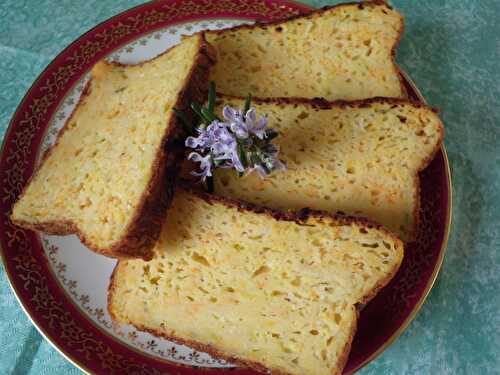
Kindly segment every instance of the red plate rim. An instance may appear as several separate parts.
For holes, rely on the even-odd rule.
[[[146,3],[127,10],[99,24],[81,36],[57,55],[34,82],[16,110],[6,132],[0,152],[0,179],[4,187],[0,194],[0,252],[9,282],[23,310],[35,326],[53,347],[78,368],[87,373],[137,372],[147,374],[173,373],[178,374],[198,374],[199,369],[153,357],[115,339],[91,322],[72,301],[52,275],[50,267],[36,235],[13,226],[8,219],[12,204],[33,171],[36,157],[32,151],[38,149],[47,124],[62,99],[75,83],[94,63],[122,45],[142,35],[174,24],[197,20],[219,18],[262,20],[269,21],[310,11],[310,6],[290,1],[278,0],[193,0],[165,0]],[[357,360],[350,359],[343,373],[351,374],[370,362],[398,338],[415,317],[430,291],[437,277],[444,258],[451,224],[452,195],[450,168],[444,144],[429,168],[435,168],[439,175],[434,177],[440,187],[440,222],[441,227],[437,236],[438,245],[418,289],[414,301],[388,335],[374,344],[365,346],[365,352],[356,352]],[[411,97],[425,103],[425,99],[407,75],[401,72]],[[252,370],[238,368],[230,370],[235,374],[256,374]],[[221,373],[222,369],[203,368],[203,374]],[[374,302],[368,305],[365,311],[378,304]],[[355,338],[353,352],[357,351]],[[362,323],[363,312],[360,319],[360,328]]]

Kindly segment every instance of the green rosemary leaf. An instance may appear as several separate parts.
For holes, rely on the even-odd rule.
[[[238,143],[237,149],[238,153],[238,156],[241,162],[241,163],[245,169],[248,167],[248,161],[244,146],[242,143]]]
[[[208,97],[208,101],[207,108],[209,112],[213,114],[214,109],[215,105],[216,95],[216,86],[214,81],[211,81],[209,86]]]
[[[195,113],[196,115],[200,117],[200,119],[204,120],[204,118],[201,111],[201,107],[199,103],[195,102],[192,102],[191,104],[191,108]]]
[[[173,108],[173,111],[177,117],[180,121],[182,125],[188,134],[192,134],[193,132],[193,127],[189,120],[184,112],[175,108]]]
[[[213,193],[214,189],[214,187],[213,176],[209,176],[206,178],[206,182],[207,192],[209,193]]]
[[[250,109],[252,96],[250,92],[245,99],[244,110],[243,114],[244,114],[245,116],[248,111]]]
[[[201,108],[201,113],[203,117],[204,120],[208,122],[206,123],[209,124],[215,120],[217,120],[217,117],[211,112],[205,108]]]

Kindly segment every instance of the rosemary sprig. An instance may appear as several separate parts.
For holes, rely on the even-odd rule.
[[[286,169],[285,165],[277,158],[278,148],[269,142],[279,135],[275,130],[267,127],[267,117],[258,118],[255,113],[255,109],[251,107],[252,96],[248,93],[242,109],[236,109],[226,105],[223,110],[223,120],[214,113],[216,98],[216,85],[212,81],[209,86],[207,106],[202,106],[196,102],[192,102],[190,107],[200,121],[196,129],[188,120],[187,115],[174,108],[174,112],[190,135],[185,142],[186,146],[196,150],[188,155],[188,159],[199,162],[201,171],[192,173],[205,181],[207,190],[212,193],[214,186],[212,170],[219,167],[236,169],[239,176],[243,176],[245,172],[256,170],[263,178],[276,169]]]
[[[251,106],[251,101],[252,97],[251,93],[249,93],[246,98],[245,101],[243,113],[245,116],[246,114],[249,110]]]
[[[178,117],[184,129],[188,134],[192,134],[194,129],[191,123],[184,112],[175,108],[173,108],[173,110],[174,114]]]
[[[211,81],[209,86],[208,97],[207,111],[213,114],[215,106],[216,96],[216,89],[215,82],[213,81]]]

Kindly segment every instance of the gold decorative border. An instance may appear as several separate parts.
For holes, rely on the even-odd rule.
[[[47,237],[41,236],[41,242],[58,282],[64,286],[66,292],[73,296],[75,304],[83,313],[95,318],[100,325],[93,325],[104,334],[109,336],[111,334],[101,329],[104,327],[113,332],[121,338],[130,340],[133,346],[128,342],[124,341],[121,343],[142,355],[148,356],[159,361],[165,361],[169,363],[178,361],[180,365],[184,365],[206,367],[216,364],[222,365],[221,369],[223,368],[228,369],[236,366],[227,367],[225,360],[214,358],[205,359],[200,356],[205,353],[193,349],[186,355],[181,354],[175,346],[164,350],[157,348],[158,344],[157,339],[152,339],[146,342],[140,341],[136,330],[125,333],[120,326],[115,324],[105,319],[105,311],[101,308],[90,306],[91,299],[88,294],[81,294],[76,290],[78,282],[67,277],[66,271],[67,265],[57,259],[57,254],[60,250],[59,246],[50,243]],[[147,349],[155,354],[148,353]],[[145,352],[138,351],[139,348]],[[195,363],[184,363],[191,361]]]
[[[69,347],[73,347],[87,359],[91,360],[91,353],[95,353],[101,362],[102,368],[112,371],[120,371],[120,373],[128,373],[139,370],[141,374],[154,375],[166,374],[144,364],[133,361],[121,354],[115,352],[101,340],[94,338],[92,334],[82,329],[60,301],[56,300],[50,292],[46,283],[47,278],[44,274],[42,268],[33,255],[27,238],[24,237],[23,245],[28,246],[26,249],[29,255],[24,254],[13,258],[16,264],[15,268],[23,273],[24,288],[37,290],[30,302],[35,304],[35,312],[44,311],[44,318],[49,321],[48,326],[52,328],[56,323],[62,327],[61,339],[65,340]],[[43,327],[35,322],[24,303],[18,296],[19,294],[12,280],[12,276],[6,271],[12,289],[23,310],[34,325],[42,335],[57,351],[78,368],[86,373],[91,374],[91,370],[82,363],[78,362],[64,349],[58,346],[51,340],[49,335]],[[4,255],[2,250],[2,258],[5,262]]]

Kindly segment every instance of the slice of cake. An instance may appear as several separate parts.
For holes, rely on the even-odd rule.
[[[216,81],[219,91],[225,94],[245,96],[249,93],[257,97],[298,97],[354,100],[380,96],[401,98],[406,95],[401,83],[399,71],[394,61],[394,53],[403,29],[403,17],[383,1],[343,4],[319,10],[305,16],[268,24],[247,25],[224,30],[207,32],[207,40],[217,49],[218,61],[211,73],[211,79]]]
[[[162,220],[172,192],[179,152],[175,147],[164,147],[178,137],[181,129],[171,108],[185,108],[193,98],[200,100],[205,97],[208,69],[213,62],[203,35],[199,34],[185,39],[178,45],[152,60],[136,65],[128,65],[100,62],[92,69],[92,77],[75,110],[60,133],[55,144],[46,155],[40,167],[26,187],[14,207],[11,218],[16,225],[53,234],[76,233],[88,247],[102,254],[114,257],[151,257],[151,248],[158,237]]]
[[[132,324],[139,329],[180,342],[240,364],[252,367],[260,371],[284,374],[328,375],[341,373],[347,359],[357,323],[356,304],[366,302],[395,275],[402,261],[403,243],[385,230],[366,221],[314,212],[287,214],[255,208],[207,195],[201,195],[179,188],[176,192],[151,261],[133,260],[120,261],[114,271],[109,289],[108,309],[115,322]]]
[[[419,213],[419,182],[418,173],[429,163],[440,146],[443,138],[443,127],[437,115],[431,108],[404,100],[378,98],[357,102],[333,102],[298,100],[294,99],[254,100],[253,105],[260,115],[268,114],[268,124],[279,132],[279,136],[273,141],[280,149],[279,157],[287,164],[287,172],[273,172],[263,180],[256,172],[240,178],[233,170],[217,169],[214,176],[215,194],[281,210],[298,210],[306,207],[331,212],[342,212],[350,215],[366,217],[383,225],[407,241],[415,239]],[[221,97],[216,110],[220,113],[224,105],[243,108],[243,99]]]

